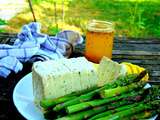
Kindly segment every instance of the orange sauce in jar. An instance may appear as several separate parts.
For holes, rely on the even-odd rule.
[[[101,21],[94,20],[92,21],[88,24],[86,36],[86,43],[85,52],[85,56],[88,60],[93,62],[95,63],[99,63],[102,57],[105,56],[109,58],[112,58],[112,51],[113,45],[114,31],[113,24],[111,22]]]

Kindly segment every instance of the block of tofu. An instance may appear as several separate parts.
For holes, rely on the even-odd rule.
[[[115,62],[110,59],[106,57],[103,57],[101,61],[100,60],[100,64],[98,68],[98,77],[99,79],[97,85],[99,86],[103,86],[105,84],[113,81],[117,78],[122,74],[122,67],[119,63]]]
[[[77,58],[65,59],[65,58],[57,60],[51,60],[43,62],[35,62],[32,68],[32,76],[33,90],[33,94],[35,98],[35,101],[38,102],[43,98],[55,98],[60,97],[67,94],[77,91],[83,90],[91,87],[96,85],[98,80],[98,76],[93,64],[87,60],[83,57],[81,57]]]

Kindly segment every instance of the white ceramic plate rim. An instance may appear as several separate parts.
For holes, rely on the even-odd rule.
[[[28,74],[21,79],[16,85],[13,92],[13,100],[14,104],[21,115],[22,115],[28,120],[44,120],[43,114],[42,113],[38,107],[36,107],[34,103],[34,99],[32,91],[33,90],[32,87],[32,73],[30,73]]]

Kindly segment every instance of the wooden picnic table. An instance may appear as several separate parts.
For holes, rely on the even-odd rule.
[[[160,81],[160,39],[136,39],[132,38],[128,39],[124,38],[115,38],[114,43],[113,53],[113,57],[112,59],[119,62],[131,62],[131,63],[139,65],[146,68],[149,72],[150,78],[150,80],[155,81]],[[12,98],[13,90],[18,81],[27,74],[31,72],[32,63],[24,63],[24,66],[22,71],[17,74],[16,74],[12,72],[6,79],[0,77],[0,120],[6,120],[11,119],[22,120],[24,119],[18,112],[15,106],[14,106]],[[13,44],[13,43],[16,38],[16,34],[0,34],[0,43],[2,43]],[[72,56],[73,57],[83,56],[84,52],[85,45],[84,43],[76,47]],[[158,117],[157,120],[159,119]]]

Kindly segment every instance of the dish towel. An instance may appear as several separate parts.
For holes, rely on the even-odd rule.
[[[70,53],[74,46],[83,42],[83,38],[81,36],[78,32],[67,30],[69,31],[63,31],[59,33],[55,36],[50,36],[46,34],[42,34],[40,31],[41,27],[40,23],[36,22],[32,22],[32,23],[23,26],[21,31],[18,35],[13,45],[1,44],[0,45],[0,76],[4,77],[5,78],[13,71],[16,73],[22,70],[23,66],[22,63],[25,62],[30,61],[34,62],[38,60],[44,61],[45,60],[49,60],[49,59],[53,60],[65,57],[69,57]]]

